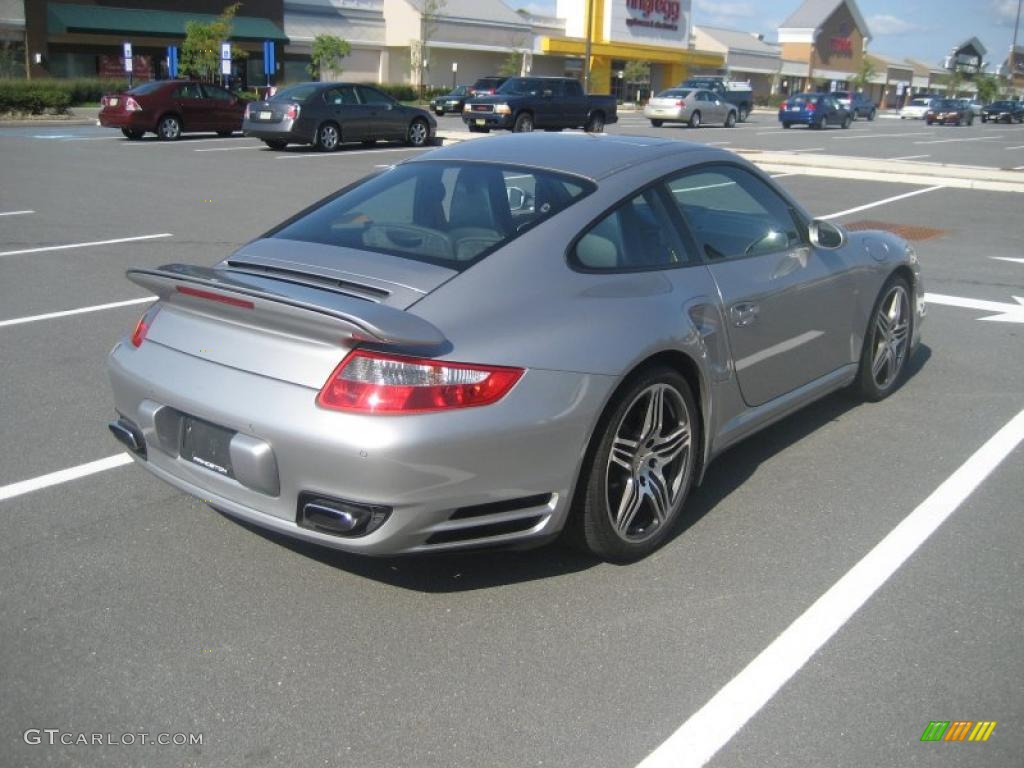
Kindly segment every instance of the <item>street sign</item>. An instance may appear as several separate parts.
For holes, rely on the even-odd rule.
[[[129,74],[133,72],[133,59],[132,44],[129,42],[123,42],[123,48],[124,70]]]
[[[275,56],[275,47],[273,41],[268,40],[263,42],[263,52],[264,74],[269,78],[274,74],[276,65]]]
[[[167,50],[168,70],[168,74],[170,78],[177,78],[179,69],[178,50],[178,46],[168,46]]]

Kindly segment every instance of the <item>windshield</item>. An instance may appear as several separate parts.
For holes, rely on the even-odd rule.
[[[460,270],[573,204],[595,188],[589,181],[537,169],[487,164],[425,161],[400,165],[340,193],[292,222],[270,233],[270,237],[355,248],[428,262]]]
[[[496,94],[509,95],[538,95],[541,91],[543,87],[542,82],[536,78],[511,78],[504,83],[497,89]]]
[[[162,81],[150,81],[139,85],[127,91],[128,94],[137,95],[145,95],[156,90],[165,83]]]
[[[306,84],[293,86],[280,91],[269,100],[273,102],[292,101],[303,102],[315,93],[320,86],[316,84]]]

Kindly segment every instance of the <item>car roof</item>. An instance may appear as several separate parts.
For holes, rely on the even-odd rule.
[[[709,153],[721,155],[723,159],[735,159],[734,154],[698,143],[651,137],[580,133],[527,133],[523,134],[509,134],[481,140],[467,141],[438,149],[407,161],[411,163],[445,160],[450,161],[482,162],[539,168],[581,177],[597,181],[634,166],[661,158],[676,157],[682,154],[699,152],[704,160]]]

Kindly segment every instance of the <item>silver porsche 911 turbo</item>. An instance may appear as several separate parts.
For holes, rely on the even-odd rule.
[[[851,232],[812,217],[759,170],[728,151],[675,141],[601,135],[524,134],[470,142],[429,152],[355,184],[303,211],[212,267],[177,264],[129,271],[128,277],[159,297],[108,359],[117,417],[109,429],[150,472],[232,516],[301,539],[348,551],[375,555],[542,543],[564,533],[602,559],[630,562],[663,544],[710,461],[734,443],[827,393],[851,385],[875,401],[897,388],[920,336],[923,288],[916,254],[906,242],[886,232]]]

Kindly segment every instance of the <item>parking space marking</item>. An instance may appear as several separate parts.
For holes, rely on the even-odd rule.
[[[147,240],[172,237],[172,233],[163,233],[148,235],[80,243],[60,245],[0,252],[0,257],[42,252],[82,248]]]
[[[978,141],[986,141],[997,140],[997,137],[991,136],[987,136],[983,137],[957,138],[922,141],[912,142],[916,145],[933,144],[952,143]]]
[[[237,142],[249,137],[241,136],[232,136],[234,137],[212,138],[199,138],[174,141],[165,141],[158,139],[152,139],[144,141],[126,141],[124,146],[139,148],[140,147],[151,147],[155,146],[172,147],[186,147],[198,143],[204,144],[218,142]]]
[[[924,293],[925,304],[937,304],[994,313],[977,319],[987,321],[1013,323],[1024,323],[1024,298],[1014,296],[1015,303],[990,301],[932,293]]]
[[[880,134],[872,134],[865,136],[848,136],[844,135],[830,137],[834,140],[869,139],[882,138],[888,138],[893,137],[900,138],[908,136],[925,136],[934,135],[934,132],[928,131],[923,132],[912,132],[902,133]]]
[[[216,148],[212,148],[194,149],[195,152],[231,151],[258,149],[265,148],[258,144],[252,145],[238,147]]]
[[[922,155],[918,155],[902,156],[890,158],[888,159],[892,160],[905,160],[920,159],[930,157],[927,153]]]
[[[277,160],[289,160],[315,158],[338,157],[343,157],[364,154],[375,154],[387,152],[402,152],[425,151],[434,147],[405,147],[401,148],[370,149],[364,150],[343,150],[331,153],[311,152],[300,154],[294,154],[276,157]]]
[[[1024,145],[1020,145],[1018,146],[1006,147],[1003,149],[1008,150],[1015,150],[1024,149]]]
[[[121,453],[109,457],[26,480],[0,487],[0,502],[38,490],[78,479],[94,474],[119,467],[132,462],[131,456],[127,453]]]
[[[990,258],[1001,260],[1009,262],[1018,263],[1024,264],[1024,258],[994,256]]]
[[[896,201],[945,188],[942,184],[909,192],[839,212],[826,215],[818,218],[828,219],[837,218],[846,215],[858,212]]]
[[[797,175],[802,175],[798,172],[784,172],[786,173],[771,174],[770,177],[773,178],[782,178]]]
[[[0,328],[28,323],[89,313],[153,302],[157,297],[147,297],[79,308],[4,320],[0,320]]]
[[[836,582],[753,660],[639,764],[638,768],[675,768],[704,765],[742,729],[774,696],[845,624],[890,578],[1024,440],[1024,413],[1022,409],[858,562]]]
[[[33,210],[22,210],[18,211],[0,212],[0,216],[9,216],[20,215],[33,214],[36,212]]]
[[[794,153],[805,152],[811,152],[824,151],[825,148],[798,148],[800,149],[784,150],[781,151]]]

